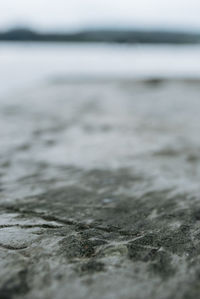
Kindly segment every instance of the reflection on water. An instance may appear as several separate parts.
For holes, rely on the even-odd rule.
[[[196,45],[192,46],[174,46],[164,45],[160,46],[148,45],[132,45],[82,44],[46,44],[0,43],[0,93],[11,91],[16,88],[23,87],[41,80],[45,80],[49,78],[63,77],[70,78],[86,76],[93,77],[93,76],[110,77],[142,77],[161,76],[200,77],[200,46]]]

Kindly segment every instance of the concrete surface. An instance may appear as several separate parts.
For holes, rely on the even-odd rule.
[[[200,86],[198,81],[171,81],[153,80],[136,82],[131,80],[111,81],[96,80],[81,82],[52,82],[13,94],[9,97],[0,99],[0,253],[0,298],[52,299],[107,298],[140,299],[198,298],[200,294],[200,172]]]

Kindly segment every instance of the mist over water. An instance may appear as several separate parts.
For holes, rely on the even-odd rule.
[[[90,78],[138,78],[161,77],[189,77],[200,78],[200,45],[184,45],[179,46],[171,45],[124,45],[102,44],[80,44],[76,43],[64,44],[17,43],[13,44],[5,43],[0,44],[0,95],[13,92],[13,91],[50,80],[70,80],[87,77]]]

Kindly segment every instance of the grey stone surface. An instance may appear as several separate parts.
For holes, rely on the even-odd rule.
[[[200,183],[200,100],[200,82],[190,81],[170,81],[154,80],[137,82],[127,80],[106,82],[101,80],[90,82],[74,82],[63,84],[49,84],[21,92],[0,100],[0,215],[0,298],[52,299],[107,298],[145,299],[196,298],[200,297]]]

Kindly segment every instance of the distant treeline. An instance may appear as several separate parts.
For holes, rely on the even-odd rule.
[[[194,43],[200,43],[200,34],[194,33],[187,33],[181,32],[156,30],[152,31],[146,30],[93,30],[82,31],[73,33],[42,33],[27,29],[14,29],[4,32],[0,32],[0,41],[4,41],[37,42],[94,42],[117,43],[169,43],[173,44]]]

